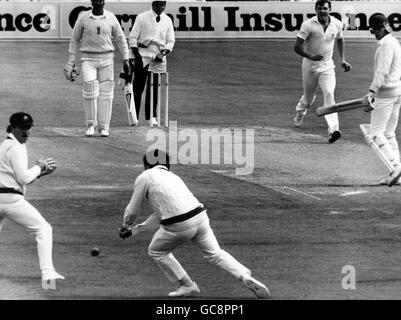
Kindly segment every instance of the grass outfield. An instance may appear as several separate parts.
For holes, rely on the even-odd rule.
[[[293,51],[293,42],[242,42],[177,42],[174,54],[169,57],[170,89],[170,120],[177,120],[179,129],[191,129],[198,133],[203,129],[237,128],[254,130],[255,167],[252,175],[236,176],[233,165],[176,165],[171,169],[184,179],[194,193],[208,208],[211,224],[222,247],[252,270],[255,277],[267,284],[275,299],[399,299],[401,286],[400,267],[401,232],[399,187],[380,187],[377,182],[386,175],[386,169],[364,143],[358,124],[369,122],[369,115],[358,109],[340,114],[340,125],[344,136],[332,146],[327,143],[327,129],[324,120],[315,116],[311,109],[302,128],[294,129],[291,122],[294,108],[302,93],[301,74],[301,60]],[[29,186],[27,198],[54,227],[54,264],[68,280],[57,282],[57,290],[41,290],[34,238],[7,220],[0,235],[0,299],[163,299],[172,288],[147,254],[151,234],[141,234],[136,238],[123,241],[116,235],[124,210],[131,196],[135,177],[142,172],[141,156],[151,142],[145,140],[149,129],[144,122],[142,109],[139,127],[128,128],[122,92],[116,87],[110,138],[86,138],[80,84],[66,82],[62,71],[67,55],[67,43],[13,42],[0,42],[0,63],[2,74],[0,123],[6,128],[10,113],[21,110],[33,114],[35,125],[28,147],[31,164],[40,155],[53,157],[61,164],[55,173]],[[183,246],[175,254],[201,289],[200,299],[252,299],[253,295],[225,272],[207,263],[193,246]],[[338,67],[336,101],[353,99],[365,95],[372,76],[372,64],[376,43],[359,43],[346,44],[347,59],[353,66],[352,73],[344,73]],[[344,290],[341,286],[344,265],[353,265],[356,269],[356,290]],[[90,257],[90,249],[95,246],[101,248],[99,257]],[[116,78],[121,65],[119,55],[116,62]],[[315,105],[322,105],[320,90]]]

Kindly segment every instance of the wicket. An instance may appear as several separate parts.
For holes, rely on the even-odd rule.
[[[165,117],[164,126],[168,128],[168,107],[169,107],[168,103],[169,95],[168,97],[169,89],[169,77],[168,72],[160,73],[155,73],[151,72],[149,77],[150,83],[150,117],[153,118],[153,93],[155,81],[157,84],[157,97],[156,114],[157,126],[160,127],[161,125],[161,112],[162,84],[164,77],[164,94],[163,96],[165,109],[164,112]],[[153,127],[153,121],[150,121],[150,127]]]

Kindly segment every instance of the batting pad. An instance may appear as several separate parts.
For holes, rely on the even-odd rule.
[[[394,171],[394,166],[393,161],[391,161],[384,151],[382,147],[384,147],[382,145],[378,145],[376,141],[369,134],[369,132],[370,124],[360,124],[360,128],[365,138],[365,140],[369,146],[376,154],[389,171],[390,173]]]
[[[104,129],[109,130],[110,121],[112,112],[112,103],[114,95],[114,91],[115,81],[105,81],[100,83],[99,88],[98,114],[98,118],[99,130]]]
[[[84,99],[84,109],[85,113],[86,125],[92,125],[96,126],[97,110],[97,100],[99,96],[99,84],[98,80],[94,80],[92,81],[84,82],[82,85],[82,95]]]

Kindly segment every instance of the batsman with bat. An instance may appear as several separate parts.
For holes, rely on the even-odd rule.
[[[391,33],[387,18],[382,14],[375,14],[370,19],[370,31],[378,41],[378,47],[376,50],[374,60],[374,75],[367,96],[374,100],[374,107],[366,107],[365,111],[371,112],[370,124],[368,133],[365,137],[369,144],[369,137],[371,141],[370,145],[378,154],[380,158],[386,165],[390,172],[390,177],[381,181],[380,184],[386,184],[389,186],[396,184],[401,176],[401,168],[399,148],[395,132],[398,123],[401,100],[401,47],[399,42]],[[362,130],[367,127],[360,126]]]
[[[208,215],[206,209],[194,196],[182,180],[175,174],[170,171],[169,154],[160,150],[154,149],[149,151],[144,155],[143,160],[145,171],[136,179],[132,198],[125,210],[123,221],[123,226],[119,230],[120,237],[124,239],[145,230],[157,230],[153,237],[148,249],[149,254],[160,268],[170,282],[178,285],[177,290],[169,293],[169,297],[179,297],[192,296],[200,292],[196,283],[191,279],[182,266],[173,255],[172,251],[189,241],[196,245],[200,248],[203,255],[210,263],[216,265],[225,270],[239,280],[259,298],[270,298],[270,292],[266,286],[251,276],[251,271],[239,262],[227,252],[221,249],[209,223]],[[145,222],[135,225],[136,221],[140,214],[146,211],[146,205],[153,212]]]
[[[343,27],[342,22],[330,15],[331,9],[331,2],[328,0],[318,0],[315,4],[315,8],[316,16],[303,22],[299,31],[294,48],[295,52],[304,58],[302,64],[303,95],[296,106],[296,112],[294,116],[294,127],[299,128],[302,124],[308,109],[314,102],[317,85],[319,85],[322,91],[325,106],[329,106],[335,104],[334,93],[336,84],[335,67],[332,57],[335,39],[341,59],[341,65],[346,73],[350,71],[352,67],[345,59],[343,32],[342,31]],[[325,115],[325,119],[328,125],[328,142],[333,143],[341,137],[341,133],[339,129],[339,122],[337,113],[334,113]]]
[[[28,169],[28,159],[27,150],[25,145],[29,137],[33,123],[33,119],[29,114],[22,112],[14,113],[10,118],[10,123],[7,129],[8,135],[4,142],[0,146],[0,230],[5,219],[10,220],[23,227],[26,231],[35,236],[37,243],[37,249],[42,277],[42,282],[51,280],[64,279],[64,277],[56,272],[53,265],[52,256],[52,227],[32,205],[25,200],[26,186],[41,177],[50,174],[58,167],[53,158],[43,159],[39,159],[36,164],[32,168]]]

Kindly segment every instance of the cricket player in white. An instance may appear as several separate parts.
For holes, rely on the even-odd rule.
[[[300,127],[309,107],[314,103],[316,88],[319,83],[323,96],[324,106],[329,106],[335,103],[334,94],[336,84],[335,71],[335,65],[332,58],[333,54],[334,42],[336,39],[338,49],[341,59],[341,65],[346,73],[351,70],[351,66],[345,59],[344,43],[342,30],[343,26],[342,22],[330,15],[331,9],[331,2],[328,0],[318,0],[315,4],[315,11],[317,15],[303,22],[297,37],[294,49],[296,53],[304,57],[302,65],[303,94],[296,107],[296,112],[294,116],[294,127]],[[324,116],[328,125],[329,143],[333,143],[341,137],[341,133],[339,129],[338,113],[334,113]]]
[[[197,285],[189,276],[173,255],[172,251],[186,242],[191,241],[201,249],[203,255],[210,263],[218,266],[231,274],[238,279],[259,298],[270,298],[270,293],[266,286],[252,277],[249,269],[244,266],[228,253],[221,249],[209,224],[209,219],[205,208],[193,195],[182,180],[176,175],[169,171],[169,154],[157,149],[148,151],[143,159],[145,170],[136,180],[133,195],[124,213],[123,226],[120,230],[120,235],[123,239],[125,232],[129,230],[129,235],[145,230],[158,229],[149,246],[148,253],[153,258],[170,282],[178,284],[178,290],[169,293],[169,297],[191,296],[200,292]],[[147,204],[153,214],[144,222],[132,227],[141,213],[146,210]]]
[[[147,82],[150,72],[158,74],[154,84],[155,88],[157,88],[161,73],[167,72],[167,60],[166,56],[172,52],[175,42],[175,37],[173,24],[171,18],[164,13],[166,6],[166,1],[151,1],[152,8],[138,15],[129,36],[129,46],[133,54],[134,72],[133,86],[135,101],[138,119],[141,103],[141,97],[147,81],[145,105],[145,119],[157,124],[156,121],[157,90],[154,90],[153,103],[153,115],[150,115],[150,81]]]
[[[389,179],[384,179],[381,184],[393,185],[397,183],[401,175],[401,169],[399,147],[396,137],[395,131],[398,123],[401,101],[401,47],[399,41],[391,34],[387,19],[383,14],[375,14],[370,19],[370,29],[378,41],[378,47],[375,54],[374,61],[374,76],[367,95],[374,99],[374,108],[371,115],[369,134],[380,148],[387,159],[393,164],[394,170],[391,174]]]
[[[8,135],[4,142],[0,146],[0,231],[4,219],[8,219],[23,227],[27,231],[35,236],[37,243],[37,247],[40,267],[42,275],[42,281],[64,279],[64,277],[56,272],[53,265],[52,256],[52,227],[32,205],[24,199],[27,185],[33,182],[38,178],[44,175],[49,174],[55,170],[57,166],[54,160],[50,158],[45,160],[38,160],[36,165],[28,170],[28,161],[27,150],[25,144],[27,142],[33,122],[32,117],[28,114],[21,112],[13,114],[10,118],[10,124],[7,129]]]
[[[112,103],[114,95],[114,54],[115,48],[112,41],[115,39],[123,58],[123,68],[125,73],[130,74],[128,45],[123,31],[115,15],[109,11],[104,9],[104,0],[92,0],[92,10],[80,14],[73,29],[69,47],[69,58],[64,68],[67,79],[72,80],[72,73],[75,68],[76,58],[78,47],[81,54],[81,65],[83,81],[82,87],[82,91],[87,129],[86,136],[94,136],[96,126],[102,138],[109,136],[110,124],[112,109]]]

